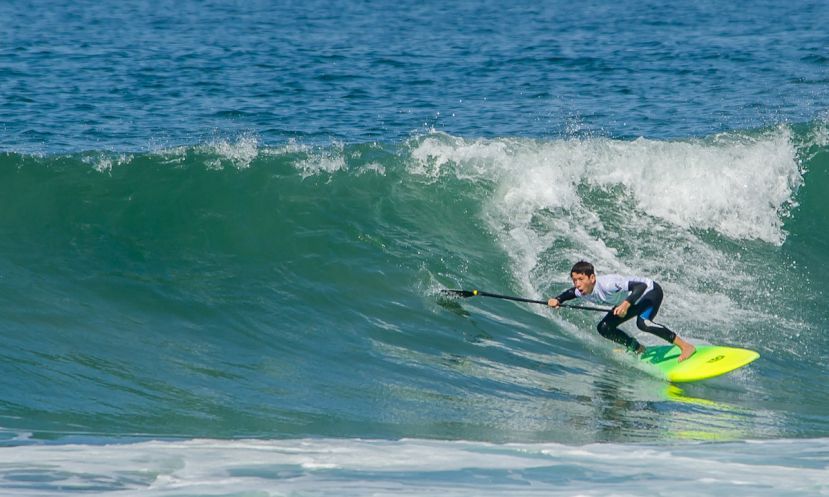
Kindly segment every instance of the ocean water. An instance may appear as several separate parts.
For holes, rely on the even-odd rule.
[[[317,496],[366,495],[654,495],[829,496],[829,316],[825,281],[829,278],[829,6],[822,2],[758,2],[731,6],[713,2],[416,2],[59,2],[45,0],[0,3],[0,203],[0,495]],[[465,288],[543,299],[568,287],[568,268],[585,257],[601,271],[651,276],[667,291],[659,319],[693,342],[742,346],[761,352],[760,360],[731,374],[701,383],[672,385],[644,370],[595,332],[596,314],[483,298],[447,300],[440,289]],[[626,327],[648,346],[660,340]]]

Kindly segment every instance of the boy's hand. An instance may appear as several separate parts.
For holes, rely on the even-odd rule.
[[[629,301],[623,301],[622,303],[613,309],[613,314],[620,317],[624,318],[626,315],[628,310],[631,305]]]
[[[548,300],[548,306],[555,308],[557,308],[561,305],[560,304],[557,298],[552,298]]]

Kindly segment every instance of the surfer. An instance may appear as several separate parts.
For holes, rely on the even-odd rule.
[[[598,332],[604,337],[627,347],[629,350],[641,355],[647,349],[636,340],[617,327],[631,318],[637,317],[636,325],[639,329],[655,335],[679,347],[681,352],[678,361],[683,361],[695,353],[695,347],[681,338],[665,326],[654,322],[663,298],[662,288],[655,281],[643,277],[612,275],[596,275],[594,267],[590,262],[579,261],[572,268],[570,273],[574,286],[548,301],[549,307],[558,308],[563,302],[577,298],[581,298],[595,303],[612,305],[613,307],[597,326]]]

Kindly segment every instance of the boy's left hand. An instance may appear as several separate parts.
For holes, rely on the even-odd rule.
[[[613,309],[613,314],[622,318],[626,316],[628,310],[631,305],[628,301],[623,301],[623,302]]]

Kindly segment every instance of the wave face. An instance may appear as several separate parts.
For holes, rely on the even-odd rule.
[[[149,436],[290,438],[305,437],[412,437],[487,441],[583,443],[699,439],[733,440],[823,436],[829,427],[829,396],[814,380],[827,375],[824,290],[829,256],[829,134],[824,123],[813,123],[674,141],[585,138],[548,141],[516,138],[466,139],[436,132],[395,143],[261,146],[253,137],[135,154],[100,152],[40,156],[11,153],[0,155],[0,324],[5,341],[0,362],[0,421],[9,434],[29,433],[32,438]],[[763,354],[758,363],[724,378],[676,389],[634,367],[593,331],[597,315],[494,300],[446,301],[439,289],[463,287],[542,298],[566,288],[570,264],[587,257],[602,271],[644,274],[659,280],[667,292],[660,319],[693,341],[746,346]],[[649,345],[659,339],[638,334]]]

